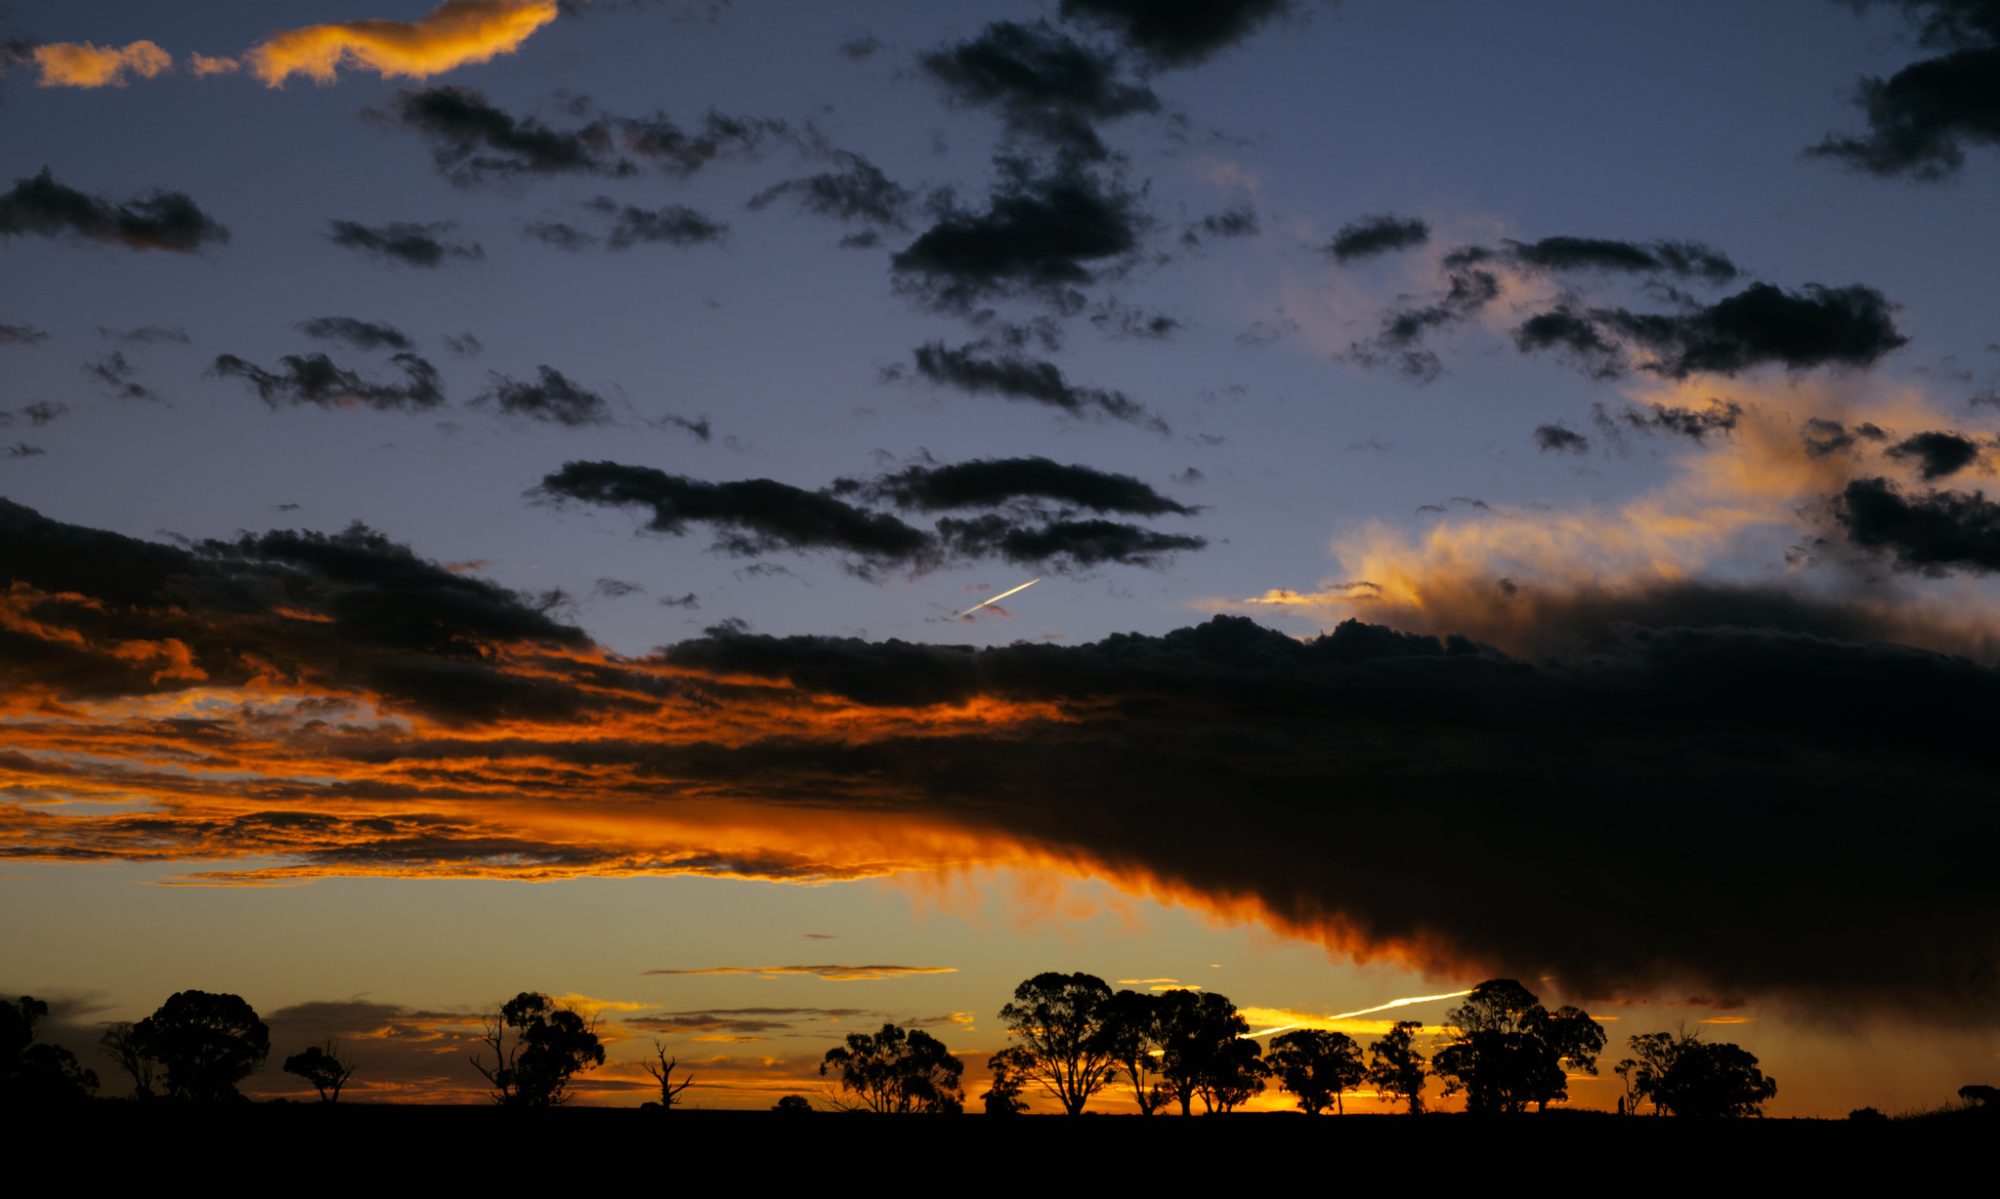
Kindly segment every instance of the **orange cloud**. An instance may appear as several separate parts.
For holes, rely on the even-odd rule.
[[[827,981],[878,981],[898,977],[957,973],[956,967],[886,965],[794,965],[790,966],[755,967],[726,966],[697,969],[661,969],[645,971],[648,975],[755,975],[766,979],[790,975],[814,976]]]
[[[40,71],[39,85],[45,87],[98,88],[124,86],[128,74],[150,79],[172,69],[173,57],[154,42],[141,39],[122,46],[98,46],[90,42],[49,44],[33,47],[32,57]]]
[[[188,65],[192,73],[197,77],[203,78],[223,74],[236,73],[242,66],[238,59],[228,57],[212,56],[196,52],[188,55]]]
[[[464,66],[487,62],[500,55],[515,52],[530,36],[559,16],[557,0],[448,0],[415,21],[365,20],[301,27],[276,34],[245,53],[244,60],[252,74],[268,86],[278,87],[294,75],[303,75],[322,85],[335,82],[340,68],[371,70],[386,78],[424,79]]]

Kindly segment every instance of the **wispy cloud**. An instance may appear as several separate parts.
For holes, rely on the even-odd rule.
[[[898,977],[957,973],[956,967],[889,965],[790,965],[761,967],[725,966],[696,969],[659,969],[644,971],[649,975],[699,976],[704,975],[753,975],[766,978],[775,978],[793,975],[813,976],[828,981],[879,981]]]

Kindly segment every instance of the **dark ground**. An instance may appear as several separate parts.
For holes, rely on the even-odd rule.
[[[482,1107],[268,1104],[203,1109],[101,1102],[0,1118],[0,1149],[11,1162],[67,1163],[66,1177],[110,1180],[133,1170],[149,1190],[169,1182],[211,1193],[400,1189],[411,1178],[452,1179],[451,1192],[511,1193],[561,1179],[577,1189],[627,1181],[673,1191],[691,1186],[761,1194],[778,1187],[930,1193],[938,1197],[1007,1192],[1029,1199],[1186,1189],[1393,1196],[1461,1191],[1502,1195],[1610,1187],[1619,1194],[1789,1194],[1805,1183],[1894,1188],[1894,1193],[1988,1193],[2000,1140],[2000,1120],[1969,1112],[1869,1124],[1804,1120],[1684,1121],[1562,1112],[1511,1118],[1248,1115],[1208,1118],[915,1117],[739,1112],[571,1108],[520,1116]],[[15,1194],[53,1193],[34,1185]]]

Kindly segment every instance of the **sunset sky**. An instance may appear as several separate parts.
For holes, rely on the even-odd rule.
[[[1990,0],[1482,4],[1299,0],[792,3],[716,0],[11,0],[0,15],[0,992],[50,1000],[53,1037],[93,1060],[97,1033],[185,988],[241,993],[272,1024],[273,1062],[246,1090],[298,1096],[281,1057],[335,1035],[361,1060],[351,1098],[478,1100],[477,1023],[518,990],[544,990],[601,1016],[613,1061],[582,1081],[584,1103],[637,1104],[655,1036],[698,1077],[685,1103],[745,1108],[824,1088],[816,1063],[847,1032],[915,1022],[965,1057],[976,1097],[1014,984],[1044,969],[1227,993],[1261,1030],[1307,1023],[1371,1039],[1402,1017],[1436,1028],[1460,991],[1501,975],[1599,1016],[1612,1041],[1573,1103],[1611,1108],[1626,1036],[1684,1025],[1752,1050],[1779,1084],[1772,1115],[1922,1110],[2000,1074],[2000,740],[2000,308],[2000,8]]]

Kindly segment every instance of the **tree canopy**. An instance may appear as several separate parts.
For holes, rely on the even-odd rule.
[[[1045,972],[1022,982],[998,1015],[1018,1043],[996,1055],[1011,1073],[1025,1082],[1035,1082],[1058,1100],[1066,1114],[1079,1115],[1091,1097],[1115,1081],[1118,1070],[1117,1051],[1105,1029],[1113,992],[1101,978],[1084,973]]]
[[[1359,1087],[1367,1076],[1360,1046],[1345,1033],[1321,1029],[1299,1029],[1273,1037],[1264,1062],[1283,1089],[1296,1097],[1300,1109],[1313,1116],[1331,1107],[1344,1112],[1343,1092]]]
[[[315,1087],[323,1102],[337,1102],[341,1090],[356,1070],[356,1064],[340,1052],[337,1041],[330,1038],[323,1045],[310,1047],[287,1058],[282,1067],[285,1072],[298,1076]]]
[[[1167,1092],[1178,1101],[1183,1116],[1191,1113],[1193,1097],[1200,1095],[1209,1111],[1228,1110],[1262,1088],[1261,1060],[1253,1062],[1239,1044],[1262,1050],[1245,1037],[1249,1025],[1228,997],[1212,992],[1175,991],[1163,992],[1160,1019],[1162,1053],[1159,1071]]]
[[[1620,1061],[1614,1070],[1627,1081],[1633,1107],[1642,1100],[1652,1103],[1655,1112],[1678,1116],[1714,1118],[1762,1115],[1761,1104],[1775,1096],[1777,1083],[1762,1073],[1756,1057],[1732,1042],[1703,1042],[1698,1032],[1659,1032],[1629,1037],[1634,1056]]]
[[[1420,1022],[1398,1021],[1387,1034],[1370,1045],[1368,1080],[1380,1095],[1402,1099],[1406,1103],[1409,1115],[1421,1115],[1423,1108],[1422,1094],[1426,1077],[1426,1058],[1415,1047],[1415,1037],[1422,1029]]]
[[[17,1001],[0,1001],[0,1106],[36,1107],[89,1098],[99,1085],[95,1073],[80,1066],[73,1054],[64,1047],[37,1042],[36,1026],[49,1014],[46,1002],[24,995]]]
[[[239,996],[191,990],[174,993],[153,1015],[133,1025],[129,1033],[130,1050],[158,1065],[167,1098],[195,1102],[218,1102],[242,1098],[235,1085],[259,1067],[269,1054],[269,1031],[252,1007]]]
[[[869,1111],[884,1114],[959,1114],[964,1106],[960,1079],[964,1064],[933,1036],[921,1030],[907,1030],[887,1022],[876,1034],[849,1033],[845,1044],[826,1051],[819,1073],[838,1072],[841,1088],[856,1095],[859,1105]]]
[[[1480,982],[1463,1004],[1446,1015],[1446,1023],[1452,1037],[1433,1059],[1434,1072],[1445,1081],[1445,1095],[1465,1091],[1468,1112],[1522,1112],[1530,1102],[1542,1110],[1549,1102],[1567,1099],[1567,1070],[1596,1074],[1596,1057],[1606,1041],[1602,1027],[1581,1010],[1569,1005],[1550,1013],[1529,990],[1511,978]]]
[[[487,1025],[482,1040],[496,1059],[490,1067],[484,1061],[484,1053],[472,1057],[471,1063],[489,1083],[494,1101],[501,1106],[528,1108],[559,1106],[571,1099],[573,1076],[603,1064],[606,1054],[596,1033],[596,1023],[572,1008],[558,1005],[545,994],[524,991],[505,1003]]]

